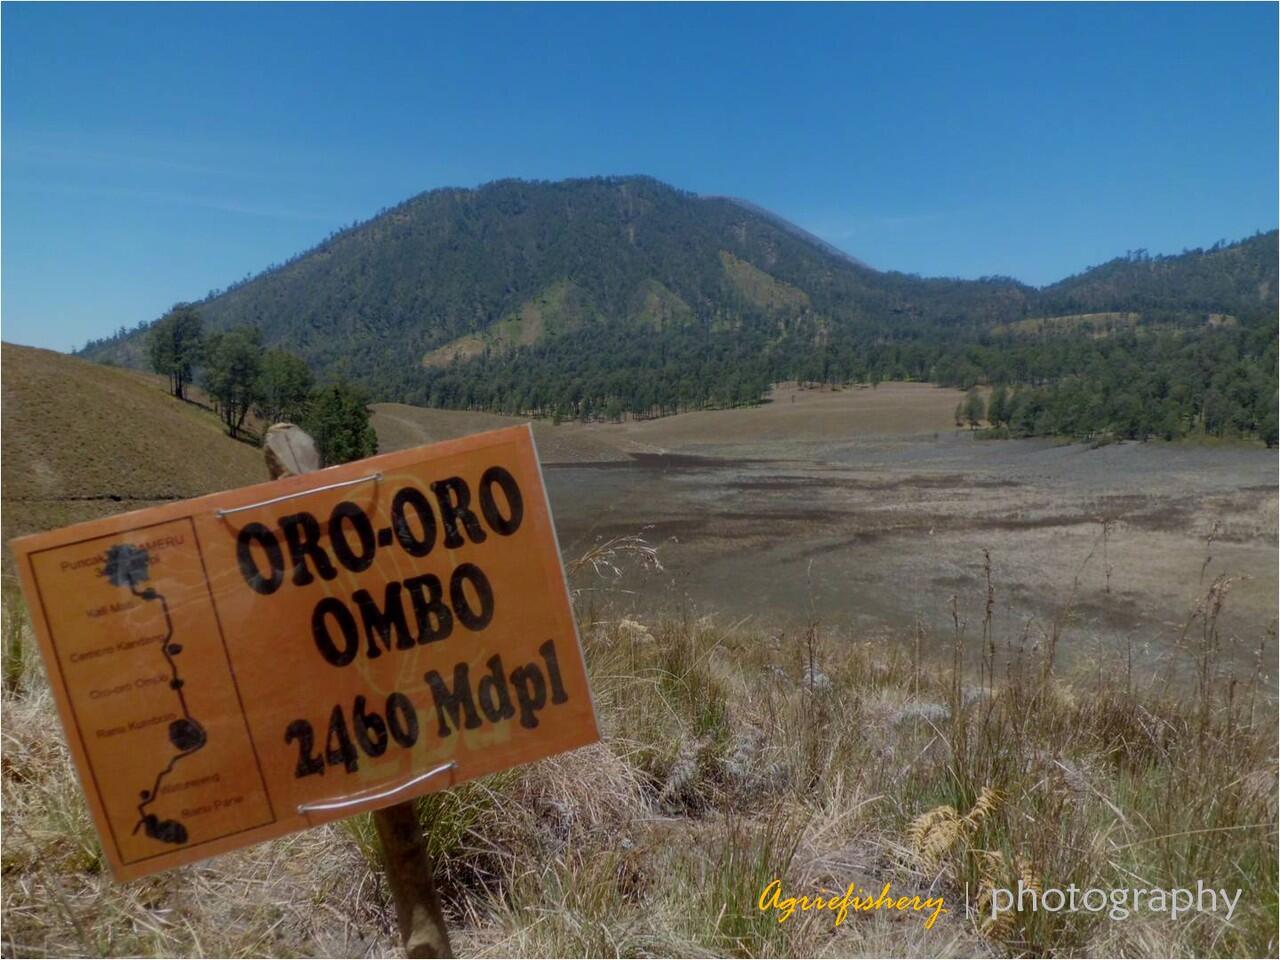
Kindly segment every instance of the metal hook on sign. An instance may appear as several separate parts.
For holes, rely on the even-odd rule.
[[[371,481],[378,482],[382,480],[383,475],[380,471],[366,476],[354,479],[311,488],[262,501],[238,507],[226,509],[219,509],[215,512],[217,517],[224,518],[229,515],[262,507],[317,493],[343,488]]]
[[[340,810],[349,807],[389,798],[448,770],[456,769],[458,765],[455,761],[449,761],[393,787],[378,792],[354,795],[330,800],[299,804],[296,809],[299,814]]]

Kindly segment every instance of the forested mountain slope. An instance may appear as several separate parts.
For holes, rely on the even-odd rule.
[[[503,181],[474,190],[433,190],[339,234],[291,261],[199,304],[209,329],[248,323],[261,327],[266,345],[283,344],[319,369],[357,378],[379,395],[421,392],[423,362],[433,351],[459,347],[470,357],[466,337],[501,347],[542,343],[566,336],[612,366],[610,353],[631,353],[634,340],[666,342],[657,359],[699,354],[738,360],[793,340],[804,351],[845,331],[884,332],[931,325],[979,327],[1023,316],[1029,289],[1009,280],[984,283],[919,278],[870,270],[815,244],[772,218],[730,199],[698,197],[637,176],[547,183]],[[88,346],[91,358],[139,365],[142,359],[137,333]]]
[[[1108,363],[1102,354],[1181,356],[1207,347],[1216,357],[1223,349],[1257,373],[1274,332],[1276,307],[1276,233],[1262,234],[1237,244],[1170,257],[1126,256],[1039,290],[1004,277],[962,282],[874,270],[746,201],[691,195],[642,176],[556,182],[499,181],[476,189],[442,189],[420,195],[198,305],[209,330],[254,324],[267,346],[280,345],[301,355],[319,374],[354,379],[375,399],[497,411],[572,416],[639,414],[757,401],[773,380],[839,381],[913,378],[963,386],[982,380],[1044,386]],[[145,325],[84,348],[90,358],[134,366],[144,361]],[[1187,416],[1209,384],[1200,376],[1180,416]]]

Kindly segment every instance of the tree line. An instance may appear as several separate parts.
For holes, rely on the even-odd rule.
[[[325,464],[342,463],[376,454],[378,440],[370,422],[365,393],[341,378],[319,385],[304,360],[281,348],[264,349],[260,331],[255,326],[243,325],[206,334],[199,310],[191,304],[179,303],[151,326],[147,341],[147,353],[152,369],[168,378],[169,391],[176,399],[187,400],[188,387],[195,382],[204,388],[231,438],[247,439],[246,422],[251,412],[265,423],[294,422],[312,435]]]
[[[1151,323],[1097,338],[1079,334],[1033,337],[1010,334],[957,335],[952,331],[830,331],[819,347],[801,322],[784,341],[744,324],[732,337],[693,328],[662,337],[624,324],[586,324],[578,331],[516,350],[489,353],[436,370],[421,371],[404,389],[408,403],[578,420],[645,418],[698,409],[755,404],[764,400],[772,383],[789,380],[834,386],[895,380],[931,382],[967,390],[979,384],[994,389],[991,422],[1014,436],[1054,435],[1089,441],[1103,435],[1124,439],[1177,438],[1195,435],[1261,439],[1273,447],[1277,442],[1276,319],[1259,312],[1224,327],[1182,319]]]
[[[1280,440],[1277,422],[1276,343],[1274,333],[1261,342],[1246,331],[1234,336],[1220,334],[1182,339],[1136,338],[1096,355],[1085,369],[1039,384],[998,383],[991,395],[986,417],[993,427],[1012,436],[1055,435],[1090,441],[1098,438],[1171,440],[1189,436],[1257,438],[1274,448]]]
[[[1261,310],[1219,326],[1181,314],[1159,315],[1107,335],[958,332],[940,325],[906,330],[822,328],[816,316],[794,317],[784,338],[744,307],[735,331],[727,335],[695,321],[657,335],[640,324],[585,320],[572,330],[519,349],[488,351],[472,359],[379,382],[378,394],[420,405],[582,421],[646,417],[763,402],[773,382],[790,380],[835,386],[896,380],[931,382],[967,390],[977,384],[990,388],[992,408],[979,415],[1003,435],[1174,439],[1194,435],[1259,439],[1277,445],[1276,318]],[[330,385],[323,405],[307,365],[287,350],[264,350],[258,330],[248,325],[204,336],[194,307],[178,306],[154,326],[148,339],[153,368],[169,377],[172,391],[180,398],[197,372],[233,437],[241,431],[249,411],[268,421],[295,420],[319,432],[315,410],[337,418],[345,408],[363,411],[363,399],[341,379]]]

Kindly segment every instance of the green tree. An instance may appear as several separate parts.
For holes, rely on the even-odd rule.
[[[1007,426],[1009,421],[1010,408],[1008,391],[1004,385],[999,385],[993,391],[988,405],[987,416],[993,426]]]
[[[1275,448],[1280,442],[1280,423],[1278,423],[1277,412],[1274,403],[1264,416],[1260,428],[1261,438],[1268,448]]]
[[[274,349],[267,352],[262,359],[255,413],[268,423],[287,422],[297,422],[304,417],[308,399],[314,383],[314,377],[304,361],[285,350]]]
[[[204,370],[204,383],[232,437],[239,436],[248,413],[258,402],[262,361],[261,337],[255,327],[242,326],[226,332],[211,335],[206,343]]]
[[[311,396],[302,425],[315,441],[325,467],[370,457],[377,452],[377,436],[371,424],[366,399],[362,392],[344,381],[339,382],[316,389]]]
[[[986,410],[986,404],[977,387],[973,386],[967,391],[964,403],[964,416],[971,429],[975,429],[984,419]]]
[[[191,382],[194,368],[201,362],[204,344],[202,319],[195,308],[188,304],[178,303],[152,326],[147,341],[148,356],[153,369],[168,377],[170,393],[180,399],[185,399],[185,388]]]

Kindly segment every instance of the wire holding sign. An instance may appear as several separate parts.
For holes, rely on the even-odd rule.
[[[381,473],[375,473],[368,476],[326,485],[312,489],[283,495],[256,503],[249,504],[227,509],[217,509],[216,514],[220,519],[234,514],[267,506],[324,491],[344,488],[371,481],[377,482],[382,479]]]
[[[456,769],[457,765],[455,761],[449,761],[423,773],[415,776],[403,783],[376,792],[352,796],[337,797],[330,800],[300,804],[297,809],[299,813],[328,812],[343,810],[376,801],[390,799],[441,774]]]

